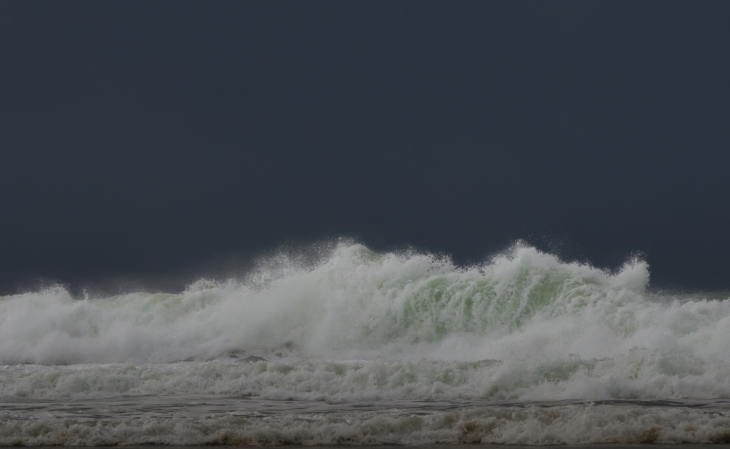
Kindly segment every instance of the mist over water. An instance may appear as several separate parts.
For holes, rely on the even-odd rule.
[[[411,444],[485,442],[536,444],[602,442],[713,442],[730,440],[730,419],[725,401],[730,398],[730,303],[713,295],[675,295],[649,291],[649,267],[640,259],[630,260],[612,273],[582,263],[570,263],[521,243],[477,266],[457,266],[447,257],[415,252],[377,253],[357,243],[344,242],[310,248],[302,253],[279,253],[266,259],[240,280],[195,282],[180,294],[131,293],[112,297],[75,299],[61,287],[0,298],[0,365],[0,399],[13,404],[0,419],[0,444],[285,444]],[[29,411],[27,403],[51,407],[60,400],[72,405],[62,413]],[[103,413],[134,397],[131,415]],[[46,431],[38,433],[18,423],[22,419],[45,423]],[[97,405],[92,411],[73,411],[74,400]],[[200,426],[190,431],[191,419]]]

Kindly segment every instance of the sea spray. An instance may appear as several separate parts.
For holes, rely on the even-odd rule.
[[[730,302],[696,295],[672,296],[648,291],[649,269],[643,260],[630,260],[614,273],[561,259],[520,244],[482,264],[462,267],[445,257],[415,252],[377,253],[359,244],[339,243],[315,256],[277,253],[238,281],[198,281],[179,294],[132,293],[110,297],[76,299],[59,287],[0,298],[0,375],[0,397],[6,406],[0,418],[0,444],[199,444],[216,443],[277,444],[409,444],[483,442],[533,444],[603,442],[724,442],[728,435],[727,401],[730,396]],[[138,398],[126,405],[128,418],[106,415],[126,398]],[[265,419],[240,417],[268,406],[272,411]],[[192,430],[190,413],[199,413],[203,428]],[[18,423],[22,419],[37,423],[43,431]],[[138,408],[154,397],[149,409]],[[64,412],[54,407],[64,400]],[[676,401],[669,409],[661,401]]]
[[[461,343],[470,349],[451,356],[461,360],[474,360],[475,352],[509,336],[553,323],[595,327],[623,339],[650,325],[654,314],[666,311],[668,307],[647,302],[642,295],[649,278],[646,263],[634,261],[613,275],[586,265],[564,263],[531,247],[519,247],[480,266],[456,267],[450,260],[426,254],[377,254],[358,244],[340,245],[324,260],[313,266],[285,265],[262,286],[252,282],[221,282],[199,281],[178,295],[136,293],[107,298],[75,300],[61,288],[6,297],[0,302],[0,364],[28,363],[169,362],[195,357],[215,357],[234,350],[271,350],[294,343],[304,356],[345,357],[349,352],[387,358],[389,354],[417,353],[419,357],[429,357],[439,345]]]

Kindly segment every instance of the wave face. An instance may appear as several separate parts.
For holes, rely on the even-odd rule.
[[[371,404],[375,401],[402,401],[442,401],[448,408],[413,414],[339,415],[333,412],[300,422],[284,407],[267,421],[252,421],[228,413],[199,424],[213,429],[185,441],[185,418],[174,414],[156,416],[159,440],[145,440],[145,415],[111,421],[95,430],[85,417],[59,417],[42,425],[68,438],[68,428],[89,428],[79,441],[39,439],[12,417],[0,415],[0,444],[91,444],[165,443],[170,444],[244,443],[257,444],[409,444],[483,442],[536,444],[582,442],[640,442],[644,438],[670,442],[720,441],[730,433],[726,411],[717,411],[717,400],[730,398],[730,302],[693,296],[673,296],[647,292],[649,272],[646,262],[634,259],[613,273],[578,263],[570,263],[522,244],[480,265],[460,268],[445,257],[410,252],[378,254],[359,244],[343,243],[321,251],[315,263],[300,255],[280,254],[265,260],[243,280],[222,282],[198,281],[180,294],[135,293],[105,298],[77,300],[61,287],[0,298],[0,365],[0,398],[9,403],[103,400],[154,395],[184,398],[203,395],[213,402],[234,397],[264,400]],[[635,401],[630,405],[565,405],[513,411],[504,403],[537,404],[543,401],[611,401]],[[696,408],[639,407],[637,401],[715,401],[713,415]],[[483,401],[474,409],[451,410],[465,401]],[[572,433],[564,431],[571,419],[584,423]],[[590,423],[625,428],[604,433]],[[115,427],[130,439],[114,440]],[[18,407],[17,414],[41,422]],[[380,425],[392,430],[367,434]],[[286,435],[286,425],[298,429]]]

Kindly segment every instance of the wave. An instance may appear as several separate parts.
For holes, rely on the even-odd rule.
[[[280,254],[265,261],[244,280],[222,282],[198,281],[180,294],[134,293],[104,298],[74,300],[62,287],[0,298],[0,363],[10,366],[0,372],[1,395],[17,397],[90,397],[114,394],[162,394],[187,391],[311,399],[334,398],[481,398],[535,400],[578,398],[693,398],[730,397],[730,301],[649,294],[648,264],[636,258],[613,273],[580,263],[568,263],[528,246],[518,245],[482,264],[461,268],[445,257],[411,252],[378,254],[359,244],[339,243],[315,262],[302,263],[302,257]],[[254,363],[235,362],[253,356]]]
[[[72,400],[161,395],[210,395],[281,400],[320,401],[363,401],[386,400],[451,401],[476,400],[505,401],[543,401],[588,399],[597,400],[620,399],[703,399],[730,398],[730,373],[727,363],[699,363],[695,360],[664,355],[655,351],[635,350],[612,359],[590,360],[571,358],[548,361],[502,361],[454,362],[426,360],[414,361],[288,361],[284,360],[245,362],[221,361],[134,365],[14,366],[0,370],[0,397],[4,400]]]

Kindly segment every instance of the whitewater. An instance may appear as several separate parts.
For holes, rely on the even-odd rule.
[[[682,294],[649,290],[649,266],[637,257],[612,272],[583,263],[569,262],[520,243],[480,264],[459,266],[446,256],[414,251],[377,253],[358,243],[342,241],[314,246],[304,251],[282,251],[261,259],[255,268],[234,281],[199,280],[178,294],[137,292],[114,296],[75,298],[61,286],[0,298],[0,445],[192,445],[215,444],[258,445],[418,445],[473,443],[528,444],[641,443],[730,443],[730,301],[722,294]]]

